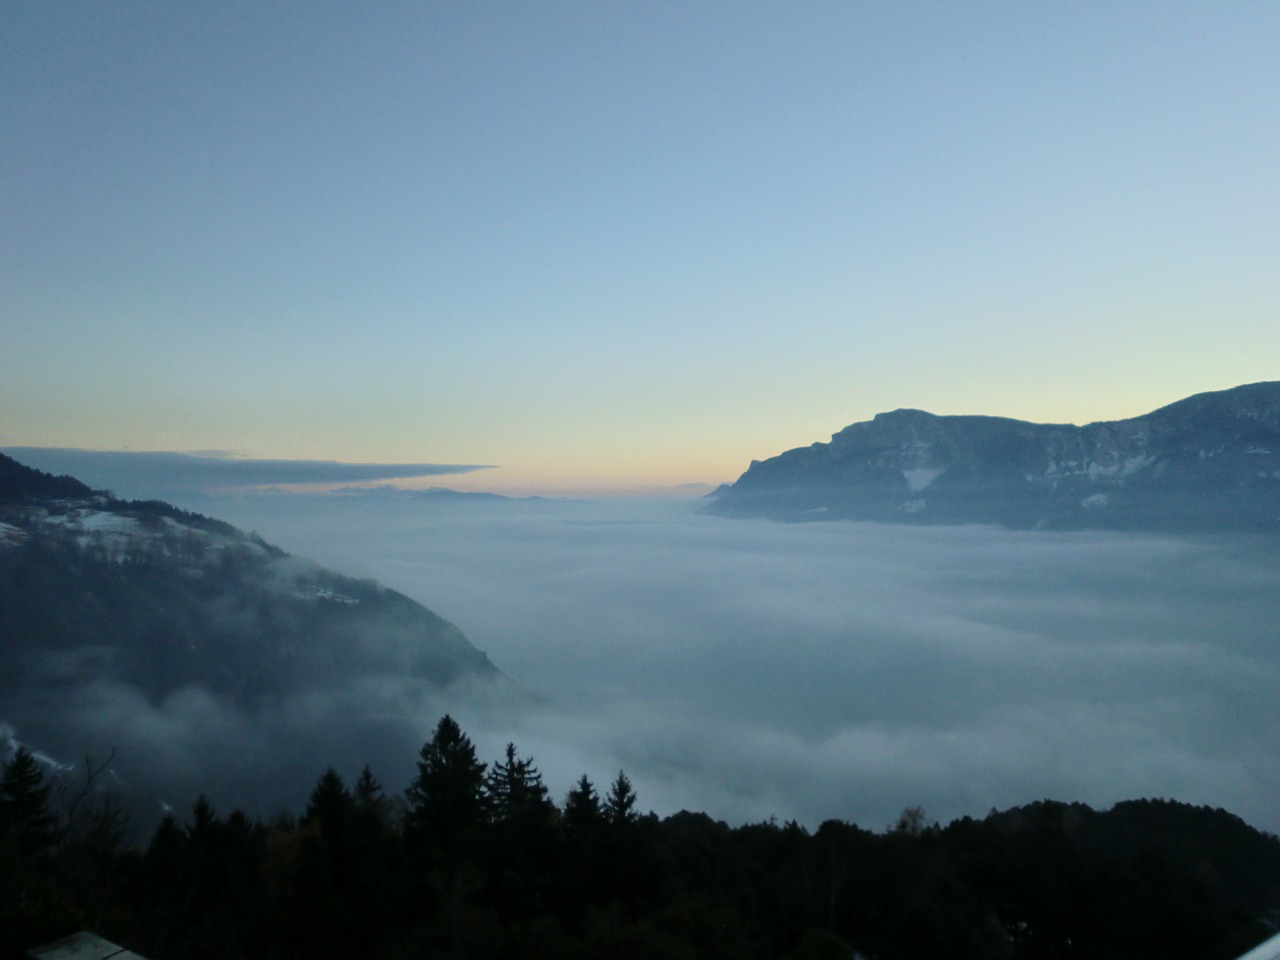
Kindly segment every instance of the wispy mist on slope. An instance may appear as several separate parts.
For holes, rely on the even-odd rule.
[[[156,502],[125,502],[97,493],[69,478],[44,476],[0,455],[0,720],[6,740],[15,737],[65,761],[117,751],[116,773],[130,783],[135,795],[184,803],[201,789],[259,809],[295,802],[328,763],[377,763],[407,770],[416,747],[449,703],[481,695],[495,707],[523,696],[455,626],[399,592],[325,569],[224,523]]]

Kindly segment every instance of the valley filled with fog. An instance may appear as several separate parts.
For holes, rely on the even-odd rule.
[[[1266,830],[1277,830],[1280,651],[1280,570],[1273,546],[1245,541],[1092,533],[1012,532],[989,527],[903,527],[851,522],[794,524],[703,517],[692,499],[446,502],[390,496],[314,496],[277,494],[218,498],[191,505],[346,574],[379,579],[452,621],[513,680],[546,700],[537,706],[509,710],[457,699],[431,706],[370,703],[379,723],[352,729],[388,731],[400,760],[378,770],[390,790],[401,788],[414,760],[402,744],[426,739],[444,708],[453,711],[486,760],[498,757],[508,739],[534,758],[558,799],[583,772],[604,785],[623,767],[637,788],[641,807],[665,814],[687,807],[736,823],[777,816],[813,826],[834,817],[879,830],[907,806],[921,805],[937,821],[1048,797],[1105,806],[1125,798],[1164,797],[1227,808]],[[359,740],[340,728],[329,763],[386,762],[392,743]],[[354,700],[323,714],[328,725],[363,706]]]

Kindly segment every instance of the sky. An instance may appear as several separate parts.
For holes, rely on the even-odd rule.
[[[644,491],[733,480],[748,464],[898,406],[1072,423],[1134,416],[1194,393],[1277,377],[1280,287],[1280,6],[1263,3],[539,3],[168,3],[11,0],[0,9],[0,445],[144,451],[221,451],[261,459],[493,466],[457,477],[454,486],[510,492]]]

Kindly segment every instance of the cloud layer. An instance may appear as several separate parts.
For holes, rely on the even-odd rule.
[[[24,464],[58,475],[69,474],[97,489],[107,489],[124,498],[180,498],[196,493],[208,494],[223,488],[275,485],[363,483],[385,480],[461,474],[489,468],[484,465],[436,464],[413,463],[395,464],[348,463],[335,461],[246,459],[223,455],[218,450],[199,453],[95,451],[70,448],[7,447],[1,451]]]
[[[551,707],[514,716],[453,706],[488,758],[509,739],[536,757],[553,788],[563,792],[582,771],[605,783],[623,766],[640,790],[642,805],[666,812],[689,806],[735,822],[777,815],[815,825],[830,816],[883,827],[903,806],[921,804],[939,820],[1046,797],[1103,804],[1132,796],[1163,796],[1226,807],[1270,830],[1279,827],[1272,800],[1280,791],[1277,627],[1280,622],[1280,571],[1273,547],[1249,543],[1111,535],[1018,533],[974,527],[920,529],[848,523],[789,525],[698,517],[688,502],[474,504],[461,508],[329,498],[243,498],[223,504],[222,515],[285,546],[348,572],[378,577],[452,620],[507,673],[551,699]]]
[[[183,809],[202,790],[224,811],[237,804],[263,815],[301,807],[320,773],[331,763],[350,779],[367,762],[393,793],[407,785],[418,749],[444,711],[456,715],[486,761],[496,759],[509,739],[538,763],[557,798],[584,772],[603,788],[625,768],[647,810],[699,809],[735,824],[775,816],[813,826],[831,817],[883,828],[907,805],[921,805],[939,821],[1048,797],[1104,805],[1126,798],[1158,796],[1225,807],[1268,830],[1280,828],[1273,800],[1279,793],[1280,574],[1274,544],[1077,533],[1019,533],[981,527],[915,528],[848,523],[793,525],[699,517],[693,501],[538,502],[259,495],[222,498],[211,512],[345,573],[376,578],[452,620],[512,678],[546,698],[542,705],[504,700],[501,691],[440,691],[377,667],[332,672],[246,707],[196,684],[149,696],[122,675],[109,679],[89,663],[67,665],[0,704],[0,721],[60,761],[119,750],[118,771],[132,789]]]

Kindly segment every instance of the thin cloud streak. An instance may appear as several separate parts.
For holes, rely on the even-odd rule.
[[[408,463],[355,463],[309,460],[263,460],[228,456],[225,451],[206,451],[200,454],[159,451],[144,452],[88,450],[73,448],[7,447],[0,451],[27,465],[56,474],[70,474],[97,489],[108,489],[123,497],[149,497],[198,493],[210,494],[222,489],[274,485],[326,485],[412,479],[431,476],[458,475],[493,468],[489,465]]]

